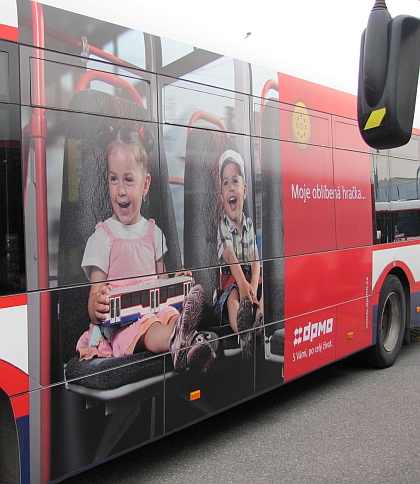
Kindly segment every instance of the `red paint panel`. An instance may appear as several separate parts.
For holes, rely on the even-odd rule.
[[[0,298],[0,309],[5,308],[27,305],[27,295],[25,294],[21,294],[23,295],[9,296]]]
[[[279,91],[279,98],[280,102],[288,103],[293,105],[300,101],[304,102],[308,108],[341,116],[357,119],[357,101],[356,96],[338,91],[318,84],[313,83],[294,77],[279,73],[278,75]],[[305,99],[302,98],[304,94]]]
[[[335,233],[335,219],[334,200],[323,198],[325,191],[334,187],[331,151],[327,149],[316,147],[309,147],[303,155],[295,143],[283,143],[281,145],[283,164],[283,197],[284,219],[284,239],[285,255],[301,254],[335,249],[336,244]],[[306,154],[311,160],[305,159]]]
[[[14,414],[16,418],[29,414],[29,397],[28,393],[29,387],[29,377],[23,371],[8,363],[0,359],[0,388],[9,396],[19,395],[17,397],[11,399]],[[20,394],[26,393],[23,395]]]
[[[372,248],[361,248],[301,256],[293,257],[285,259],[285,272],[286,276],[285,289],[285,318],[293,317],[300,314],[313,312],[320,308],[336,305],[352,300],[364,297],[366,292],[366,277],[372,273]]]
[[[0,25],[0,38],[7,40],[14,41],[18,42],[18,31],[17,27],[12,27],[7,25],[1,24]]]
[[[356,301],[352,301],[337,307],[337,321],[336,344],[336,357],[340,358],[344,357],[370,345],[372,342],[372,319],[371,298],[364,298]],[[367,286],[370,287],[370,279],[369,277]]]
[[[25,394],[14,397],[11,398],[11,402],[15,418],[23,417],[24,416],[29,415],[29,395],[30,394],[26,393]]]
[[[285,381],[295,378],[318,368],[334,361],[336,357],[336,312],[335,308],[331,308],[287,321],[285,325],[284,380]]]
[[[281,142],[281,158],[283,178],[283,196],[285,239],[285,255],[291,255],[370,245],[372,241],[372,208],[370,182],[370,168],[369,149],[360,136],[356,120],[340,118],[336,115],[356,117],[355,97],[302,80],[279,74],[279,97],[281,102],[280,119],[280,138],[292,142]]]
[[[290,255],[308,253],[334,249],[336,245],[335,234],[335,217],[334,200],[331,196],[330,189],[334,189],[332,150],[327,147],[321,146],[330,144],[330,121],[328,116],[315,114],[310,112],[299,121],[293,111],[281,110],[280,115],[280,135],[282,139],[290,139],[297,138],[300,133],[308,133],[308,143],[287,142],[281,141],[281,157],[283,181],[284,239],[285,255]],[[301,122],[301,126],[296,125]]]
[[[372,241],[372,206],[370,180],[370,155],[365,152],[355,151],[363,148],[358,128],[355,122],[348,120],[342,120],[334,119],[334,142],[336,146],[349,148],[354,151],[333,149],[335,186],[339,195],[336,199],[335,205],[336,209],[336,222],[337,248],[343,248],[370,245]]]

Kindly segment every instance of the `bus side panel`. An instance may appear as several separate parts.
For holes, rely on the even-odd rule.
[[[370,155],[366,151],[367,147],[361,139],[356,121],[341,118],[333,117],[333,136],[334,178],[337,197],[335,202],[336,216],[337,249],[360,246],[369,246],[372,242],[372,207],[370,177]]]
[[[370,294],[371,248],[355,249],[286,258],[285,322],[285,380],[296,377],[358,350],[370,344],[372,340],[371,311],[367,298]],[[324,346],[327,351],[315,350]],[[327,308],[317,312],[318,307]]]
[[[373,316],[371,304],[371,299],[368,294],[368,290],[369,278],[366,278],[366,286],[367,292],[365,297],[349,302],[342,304],[337,307],[337,319],[338,323],[336,345],[337,346],[336,355],[337,359],[342,358],[348,355],[368,346],[373,343]]]
[[[285,317],[288,318],[313,311],[319,308],[333,306],[366,296],[366,278],[369,277],[369,285],[372,266],[371,257],[372,250],[368,248],[360,248],[341,251],[286,258],[286,288]]]
[[[415,283],[410,286],[411,292],[411,325],[412,327],[419,326],[420,326],[420,285],[419,283]]]
[[[336,249],[334,190],[334,177],[331,145],[330,121],[328,116],[321,113],[312,113],[299,104],[293,110],[285,109],[280,110],[280,129],[281,137],[295,142],[285,141],[281,142],[284,224],[284,247],[285,255],[305,254],[325,250],[332,250]]]
[[[336,340],[337,326],[336,307],[326,309],[294,318],[285,322],[286,341],[285,342],[285,354],[284,377],[285,381],[293,379],[310,371],[332,362],[336,359]]]

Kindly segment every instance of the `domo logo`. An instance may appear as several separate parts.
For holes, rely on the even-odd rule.
[[[306,341],[312,341],[322,335],[325,335],[333,331],[333,318],[329,318],[321,322],[313,323],[309,322],[306,326],[302,327],[296,327],[294,331],[294,338],[293,345],[296,346]]]

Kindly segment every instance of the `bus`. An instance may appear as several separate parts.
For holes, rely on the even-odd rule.
[[[393,364],[413,328],[420,326],[420,262],[419,131],[415,130],[406,146],[378,150],[368,147],[358,129],[356,95],[278,69],[268,68],[144,31],[141,15],[128,14],[121,6],[86,2],[3,0],[0,16],[0,249],[0,482],[53,483],[213,415],[338,360],[355,355],[367,363],[383,369]],[[143,347],[121,356],[99,354],[84,360],[76,348],[91,323],[88,306],[89,293],[98,280],[88,278],[82,266],[86,246],[97,226],[113,214],[107,159],[98,139],[105,127],[111,133],[127,126],[155,141],[148,155],[148,189],[141,206],[141,218],[161,229],[152,245],[163,247],[159,261],[169,285],[151,280],[128,291],[124,274],[110,279],[117,288],[114,311],[126,295],[140,318],[142,309],[154,314],[162,305],[180,310],[196,283],[203,287],[199,318],[194,322],[199,342],[213,358],[208,372],[176,371],[170,351],[152,352]],[[218,228],[228,209],[239,205],[253,243],[260,292],[251,308],[253,323],[236,332],[221,301],[239,263],[226,264],[220,254]],[[242,185],[240,196],[223,203],[221,173],[228,158],[236,163]],[[242,264],[244,276],[255,274],[255,264]]]

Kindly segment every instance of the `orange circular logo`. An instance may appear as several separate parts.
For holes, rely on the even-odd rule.
[[[292,117],[292,127],[293,135],[295,140],[298,144],[299,148],[305,149],[310,140],[311,132],[311,124],[309,115],[305,105],[303,102],[296,103]]]

